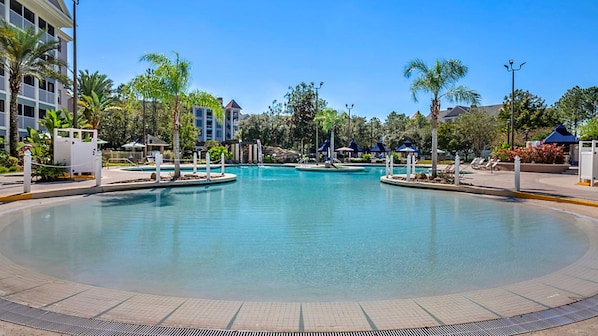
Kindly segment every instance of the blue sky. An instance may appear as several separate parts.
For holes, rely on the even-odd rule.
[[[291,1],[283,0],[227,1],[187,0],[103,1],[81,0],[77,8],[78,68],[105,73],[118,85],[147,70],[149,64],[138,62],[143,53],[156,52],[171,56],[174,49],[192,64],[192,86],[223,98],[225,103],[234,98],[246,113],[263,113],[274,99],[283,101],[288,88],[302,82],[325,82],[319,94],[334,108],[346,112],[345,104],[355,104],[351,114],[384,119],[392,111],[411,115],[419,110],[427,115],[431,97],[423,93],[415,103],[409,91],[410,80],[403,77],[402,72],[407,61],[420,58],[430,65],[438,58],[457,58],[469,67],[469,74],[460,82],[481,93],[483,105],[500,104],[511,89],[511,76],[503,66],[512,58],[516,64],[527,63],[515,76],[515,86],[542,97],[549,106],[559,99],[566,90],[576,85],[586,87],[598,85],[598,1],[589,0],[569,1],[544,0],[530,1],[449,1],[313,0]],[[442,109],[456,104],[442,101]]]

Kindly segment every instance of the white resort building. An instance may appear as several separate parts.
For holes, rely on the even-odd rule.
[[[208,140],[216,140],[220,142],[233,139],[235,134],[238,130],[241,107],[233,99],[225,106],[223,106],[224,114],[224,123],[222,124],[217,121],[213,114],[213,110],[203,107],[194,107],[193,112],[195,119],[195,124],[200,132],[198,138],[198,142],[204,142]],[[218,98],[221,104],[223,102],[222,98]]]
[[[72,28],[73,20],[63,0],[0,0],[0,14],[3,20],[15,26],[25,29],[32,27],[37,31],[43,30],[47,32],[43,37],[44,41],[55,40],[60,42],[60,47],[54,56],[66,62],[67,58],[67,43],[73,39],[62,30],[62,28]],[[44,118],[47,110],[52,109],[56,110],[67,106],[70,99],[65,88],[61,83],[51,79],[41,81],[27,75],[23,80],[22,89],[18,96],[18,109],[19,117],[18,124],[20,136],[27,136],[27,127],[39,129],[38,120]],[[5,72],[4,65],[0,63],[0,138],[8,139],[10,123],[9,116],[9,105],[10,93],[8,76]],[[63,67],[60,71],[66,75],[68,70]]]

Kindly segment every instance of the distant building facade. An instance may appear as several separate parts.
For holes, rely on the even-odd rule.
[[[469,111],[472,107],[460,106],[458,105],[454,107],[450,107],[445,110],[441,110],[438,118],[439,122],[454,122],[456,118],[460,115]],[[496,105],[479,106],[474,107],[485,112],[493,116],[498,116],[502,104],[494,104]],[[431,114],[428,114],[427,119],[431,121]]]
[[[73,24],[70,14],[63,0],[0,0],[0,14],[5,21],[17,27],[25,29],[32,27],[37,32],[45,29],[47,33],[42,36],[42,41],[59,41],[59,48],[53,55],[67,63],[67,43],[73,41],[71,37],[60,29],[65,28],[72,28]],[[44,118],[48,109],[56,110],[66,106],[70,100],[63,84],[53,79],[39,80],[30,76],[24,76],[21,91],[18,96],[18,121],[19,135],[23,137],[27,135],[27,126],[36,129],[40,129],[38,121]],[[10,121],[9,102],[10,98],[9,79],[3,64],[0,64],[0,137],[7,139],[9,134]],[[66,76],[67,70],[65,66],[59,70]]]
[[[238,130],[240,117],[242,108],[233,99],[225,106],[223,106],[224,114],[224,119],[223,124],[217,121],[211,109],[204,107],[194,107],[193,112],[196,127],[199,129],[200,133],[198,136],[198,142],[204,142],[208,140],[215,140],[221,142],[233,139]],[[221,104],[223,102],[222,98],[218,98]]]

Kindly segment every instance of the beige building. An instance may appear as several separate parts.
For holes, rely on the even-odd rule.
[[[66,62],[67,58],[67,44],[73,39],[61,29],[73,27],[73,21],[64,0],[0,0],[0,14],[5,21],[18,27],[25,29],[32,27],[37,31],[46,30],[43,40],[47,41],[54,40],[60,42],[60,46],[54,56]],[[35,78],[27,76],[23,78],[22,89],[18,96],[19,121],[19,135],[25,136],[27,127],[39,129],[38,120],[44,118],[47,110],[52,109],[56,110],[67,106],[69,99],[66,88],[61,83],[51,79],[41,81]],[[9,117],[9,104],[10,94],[8,77],[4,70],[4,66],[0,64],[0,138],[8,138],[10,124]],[[66,75],[68,70],[63,67],[60,71]]]

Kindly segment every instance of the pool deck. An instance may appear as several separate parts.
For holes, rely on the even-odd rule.
[[[165,327],[212,329],[224,331],[243,330],[279,332],[343,332],[435,327],[512,317],[570,304],[598,295],[598,187],[579,186],[577,175],[555,174],[521,173],[521,191],[522,203],[579,214],[578,224],[587,234],[590,240],[590,247],[587,253],[575,263],[553,273],[537,278],[504,286],[476,291],[437,296],[406,299],[353,302],[305,302],[301,303],[224,301],[151,295],[103,288],[61,280],[25,269],[0,255],[0,297],[4,300],[41,310],[89,319]],[[0,213],[41,203],[53,202],[54,198],[23,197],[22,174],[0,175],[0,202],[16,197],[21,201],[0,203]],[[513,172],[501,171],[474,171],[463,176],[461,181],[493,194],[502,192],[513,194]],[[55,183],[32,183],[31,195],[46,196],[89,193],[95,186],[95,180],[79,180]],[[149,177],[152,172],[129,172],[112,168],[103,170],[102,186],[121,181]],[[579,335],[584,335],[585,330],[597,330],[598,317],[585,322]],[[555,335],[566,335],[567,330],[579,330],[580,322],[559,328]],[[534,335],[553,335],[550,330],[535,332]],[[20,334],[27,335],[26,329]]]

